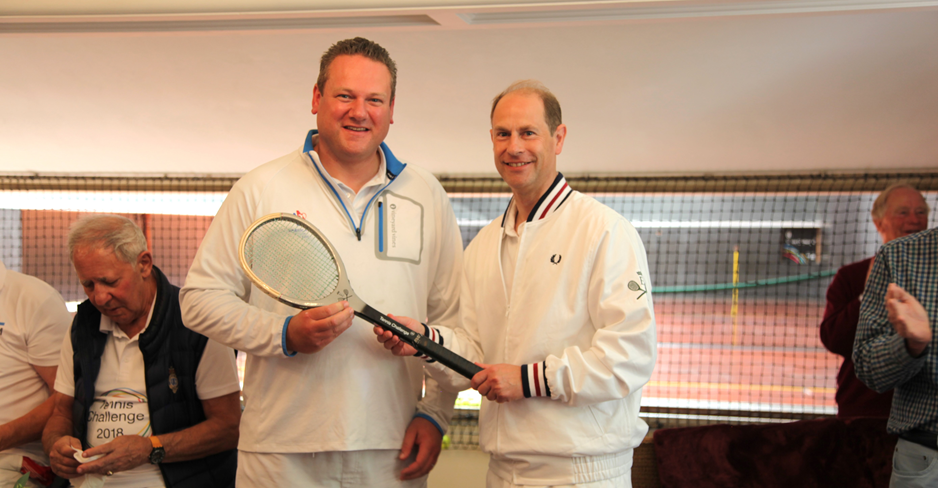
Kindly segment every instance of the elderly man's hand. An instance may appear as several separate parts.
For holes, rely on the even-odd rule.
[[[97,455],[103,455],[99,459],[80,465],[77,470],[79,474],[97,473],[105,475],[122,471],[127,471],[149,462],[149,456],[153,448],[149,438],[135,435],[126,435],[118,437],[111,442],[88,449],[82,454],[86,457],[91,457]]]
[[[351,326],[355,311],[345,301],[302,311],[290,319],[287,329],[286,346],[288,350],[308,354],[318,352],[328,345]]]
[[[919,357],[932,339],[932,332],[927,313],[921,304],[910,294],[894,283],[888,285],[885,304],[889,319],[899,336],[906,338],[906,346],[910,354],[914,357]]]
[[[471,386],[489,400],[501,403],[517,400],[524,398],[521,371],[521,366],[506,364],[487,365],[482,363],[475,363],[484,369],[473,376]]]
[[[51,467],[56,474],[63,478],[70,479],[82,475],[76,470],[80,464],[74,457],[75,451],[73,447],[80,450],[82,447],[80,442],[77,438],[70,436],[61,436],[53,445],[49,454]]]

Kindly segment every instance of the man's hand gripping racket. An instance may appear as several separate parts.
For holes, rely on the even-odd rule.
[[[353,291],[341,258],[326,237],[308,221],[289,214],[282,213],[264,216],[252,224],[245,232],[239,244],[239,257],[242,268],[256,286],[270,296],[288,305],[301,309],[315,308],[341,301],[347,301],[356,315],[392,333],[402,341],[421,353],[447,366],[467,378],[472,378],[481,368],[419,333],[413,331],[363,302]]]

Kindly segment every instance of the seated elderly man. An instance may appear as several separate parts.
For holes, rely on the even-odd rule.
[[[39,279],[10,270],[0,260],[0,487],[11,487],[21,476],[24,456],[41,465],[48,465],[48,460],[39,441],[43,429],[52,411],[51,394],[55,378],[60,346],[72,319],[59,292]],[[27,486],[39,486],[30,481]]]
[[[55,409],[43,433],[43,445],[50,454],[51,466],[58,475],[69,479],[92,474],[109,476],[106,481],[108,488],[149,487],[233,487],[236,471],[236,449],[240,416],[239,387],[233,351],[186,328],[181,319],[177,289],[154,264],[142,231],[128,218],[98,214],[76,221],[68,237],[69,254],[88,299],[80,304],[69,334],[62,344],[58,373],[55,383]],[[87,462],[81,465],[74,455],[80,451]],[[72,480],[77,487],[88,481]]]

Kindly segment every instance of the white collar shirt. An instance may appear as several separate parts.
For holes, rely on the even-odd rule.
[[[315,145],[318,141],[318,135],[313,135],[314,150],[310,151],[310,155],[325,177],[332,185],[349,212],[355,217],[356,225],[360,225],[361,218],[369,202],[389,181],[387,174],[387,166],[383,150],[378,149],[379,161],[379,166],[376,173],[357,193],[342,181],[332,176],[324,166],[315,150]]]

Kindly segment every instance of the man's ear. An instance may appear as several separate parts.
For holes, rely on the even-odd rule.
[[[319,112],[319,107],[322,95],[318,88],[318,85],[314,85],[313,90],[313,95],[311,105],[311,113],[315,115]]]
[[[138,255],[137,262],[137,266],[138,270],[143,278],[149,278],[152,272],[153,261],[151,252],[149,250],[145,250]]]
[[[560,155],[562,150],[566,135],[567,131],[567,127],[563,124],[560,124],[556,129],[552,137],[556,138],[555,139],[555,155]]]

